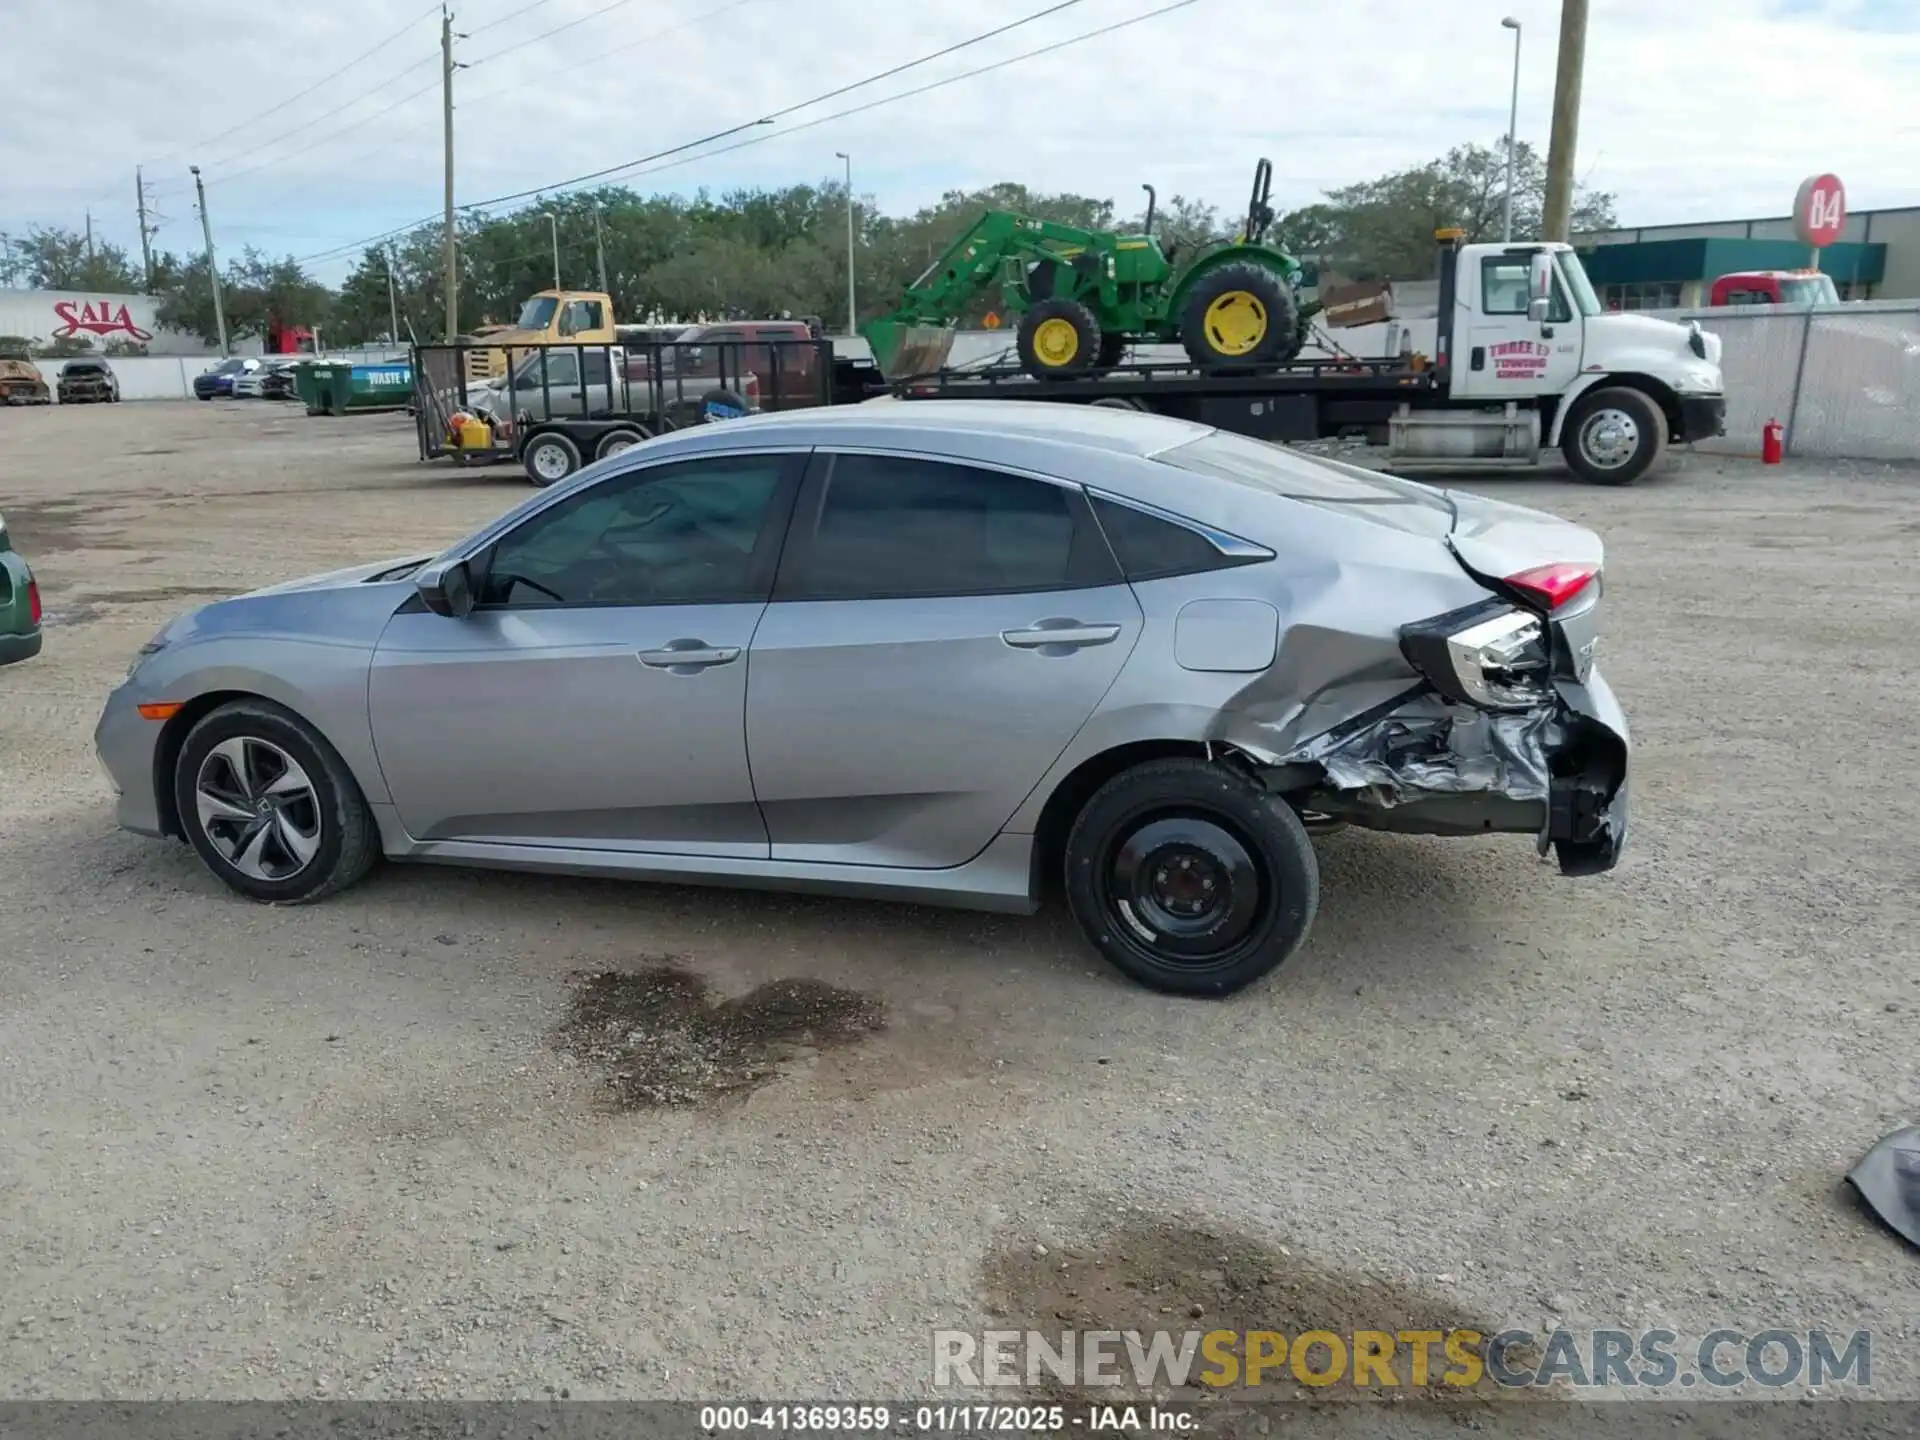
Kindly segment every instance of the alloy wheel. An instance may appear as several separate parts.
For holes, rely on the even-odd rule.
[[[238,736],[219,742],[204,757],[193,784],[197,819],[215,852],[241,874],[256,880],[283,881],[299,874],[313,862],[322,843],[320,802],[314,784],[300,764],[281,747],[258,737]]]

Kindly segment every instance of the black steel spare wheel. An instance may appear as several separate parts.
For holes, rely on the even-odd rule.
[[[1281,964],[1303,941],[1318,907],[1318,864],[1302,822],[1288,804],[1226,766],[1198,760],[1165,760],[1134,767],[1109,780],[1083,808],[1068,839],[1066,863],[1068,899],[1082,930],[1110,962],[1141,984],[1172,993],[1218,997],[1239,989]]]

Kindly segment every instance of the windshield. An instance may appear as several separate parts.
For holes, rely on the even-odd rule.
[[[246,367],[246,363],[243,359],[233,358],[225,361],[212,373],[227,375],[240,373]]]
[[[1558,258],[1563,276],[1581,314],[1585,316],[1597,316],[1603,311],[1596,293],[1577,253],[1571,251],[1559,252]]]
[[[1837,304],[1841,301],[1831,276],[1823,275],[1781,281],[1782,302],[1792,304]]]
[[[545,330],[551,322],[559,303],[555,296],[536,296],[525,303],[517,321],[517,328],[532,330]]]

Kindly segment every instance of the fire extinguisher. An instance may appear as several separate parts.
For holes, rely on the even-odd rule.
[[[1784,427],[1775,419],[1770,419],[1763,428],[1763,439],[1762,460],[1765,465],[1777,465],[1782,462],[1784,447],[1783,443]]]

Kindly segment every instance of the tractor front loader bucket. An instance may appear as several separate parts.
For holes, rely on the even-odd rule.
[[[937,372],[944,366],[951,352],[956,332],[947,326],[910,325],[891,321],[877,321],[865,328],[873,352],[875,362],[889,382]]]

